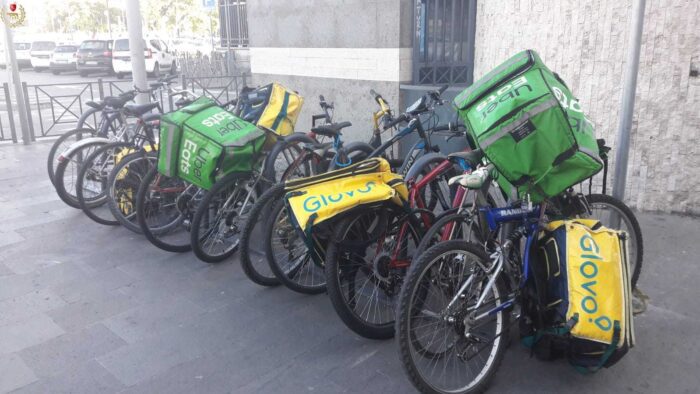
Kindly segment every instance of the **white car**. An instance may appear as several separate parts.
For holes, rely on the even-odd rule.
[[[30,54],[32,46],[32,42],[14,42],[16,59],[18,64],[18,68],[20,69],[23,67],[31,67],[31,58]]]
[[[156,77],[166,70],[168,73],[175,74],[177,68],[175,58],[167,46],[162,40],[150,38],[144,41],[146,70],[150,76]],[[122,38],[114,40],[112,55],[112,63],[114,71],[119,79],[123,78],[125,74],[132,72],[131,56],[129,46],[129,42],[127,38]]]
[[[49,69],[50,65],[51,57],[56,47],[56,43],[51,41],[35,41],[31,44],[30,59],[31,65],[33,69],[37,72],[41,72],[43,70]]]
[[[76,65],[78,45],[59,45],[54,50],[50,60],[50,69],[54,75],[58,75],[61,71],[76,71]]]

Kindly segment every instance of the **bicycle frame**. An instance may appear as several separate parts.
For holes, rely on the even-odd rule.
[[[432,216],[426,212],[426,205],[421,196],[421,191],[425,189],[434,180],[451,169],[454,164],[448,159],[447,158],[417,182],[409,184],[409,200],[408,204],[411,209],[416,209],[420,211],[421,221],[425,227],[429,227],[432,223]],[[403,260],[399,260],[400,247],[404,241],[408,230],[408,224],[404,223],[399,231],[395,249],[392,253],[392,260],[388,267],[395,268],[403,268],[409,266],[410,262]],[[456,191],[452,201],[451,208],[458,208],[462,206],[466,197],[468,191],[466,188],[459,186]],[[466,173],[472,170],[465,166],[463,168]]]
[[[419,119],[415,118],[409,122],[408,126],[401,130],[391,138],[383,143],[372,152],[369,156],[370,158],[380,156],[390,147],[413,132],[414,130],[418,132],[420,138],[411,148],[402,165],[399,171],[400,175],[405,176],[413,163],[423,153],[428,153],[432,151],[432,147],[428,136],[423,128],[422,124]]]
[[[499,208],[485,207],[479,207],[479,214],[482,225],[486,224],[491,232],[495,233],[501,225],[520,224],[519,228],[512,233],[516,236],[510,236],[503,245],[496,245],[495,250],[490,256],[492,264],[485,270],[490,279],[487,284],[482,290],[476,304],[469,308],[469,312],[477,311],[482,306],[485,296],[493,287],[497,279],[503,272],[506,260],[511,248],[516,247],[516,243],[522,236],[526,237],[521,276],[522,278],[517,288],[522,288],[527,281],[528,277],[530,254],[530,249],[538,234],[539,224],[545,209],[545,204],[540,205],[517,207],[512,206]],[[472,322],[477,321],[507,308],[514,304],[516,299],[516,295],[514,292],[509,298],[497,306],[470,318]],[[460,288],[447,306],[448,312],[452,305],[456,303],[471,282],[474,276],[470,276]]]

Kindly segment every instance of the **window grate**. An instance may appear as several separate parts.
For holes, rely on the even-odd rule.
[[[475,32],[476,8],[476,0],[416,0],[415,17],[414,62],[413,76],[414,83],[421,85],[440,84],[471,84],[473,79],[474,38]]]
[[[249,42],[248,37],[248,32],[246,0],[219,0],[219,10],[221,47],[248,47]]]

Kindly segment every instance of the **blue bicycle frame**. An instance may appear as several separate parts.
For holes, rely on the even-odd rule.
[[[406,176],[410,168],[417,159],[421,156],[432,151],[432,146],[429,137],[425,131],[420,120],[416,118],[411,119],[406,127],[402,129],[391,138],[383,143],[370,154],[369,157],[376,157],[380,156],[390,147],[416,130],[419,135],[419,139],[410,149],[399,170],[399,175]]]

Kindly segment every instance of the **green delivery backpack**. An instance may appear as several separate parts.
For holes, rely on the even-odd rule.
[[[167,176],[181,178],[208,191],[219,178],[236,171],[245,172],[251,171],[266,140],[266,135],[253,124],[245,121],[218,106],[211,98],[202,97],[177,111],[163,115],[161,119],[158,164],[158,171]]]
[[[603,166],[592,125],[582,111],[579,103],[562,80],[545,66],[535,51],[527,50],[514,56],[490,72],[458,95],[453,102],[474,140],[501,175],[498,180],[500,185],[517,187],[517,196],[522,197],[528,192],[534,202],[557,195],[566,189],[596,174]]]

